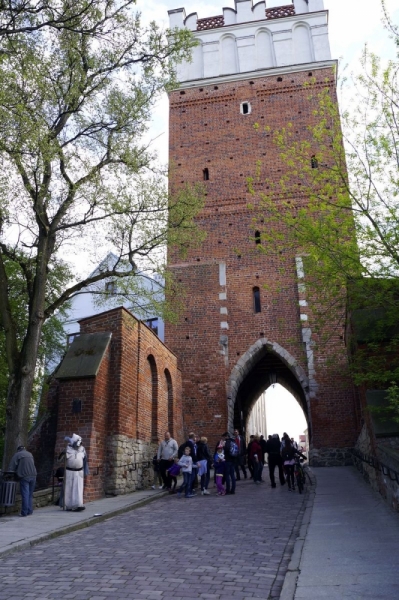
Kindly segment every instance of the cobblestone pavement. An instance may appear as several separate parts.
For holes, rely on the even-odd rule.
[[[210,487],[211,495],[188,499],[166,496],[144,507],[39,545],[3,558],[0,567],[0,600],[74,599],[79,600],[162,600],[166,599],[183,600],[204,599],[225,600],[266,599],[279,598],[296,533],[299,528],[306,496],[287,492],[286,486],[272,490],[268,482],[258,486],[248,480],[238,482],[235,495],[220,497],[215,494],[215,488]]]

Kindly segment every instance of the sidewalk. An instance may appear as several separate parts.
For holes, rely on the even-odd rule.
[[[26,549],[35,544],[91,525],[142,506],[166,494],[163,490],[150,490],[138,491],[131,494],[101,499],[86,504],[86,510],[81,512],[74,512],[64,511],[57,506],[52,506],[36,509],[31,517],[22,518],[16,515],[3,515],[0,519],[0,556],[7,554],[16,550]]]
[[[324,599],[333,600],[391,600],[399,597],[399,515],[390,510],[381,497],[368,486],[354,467],[337,467],[333,468],[312,468],[317,484],[313,499],[305,512],[303,523],[286,576],[280,600],[320,600]]]

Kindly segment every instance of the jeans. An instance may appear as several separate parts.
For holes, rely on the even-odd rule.
[[[210,479],[210,473],[209,464],[207,467],[207,472],[202,475],[201,476],[201,490],[207,490],[208,488],[209,483]]]
[[[235,469],[235,465],[231,462],[226,461],[225,464],[225,471],[226,487],[226,491],[227,493],[231,492],[235,492],[236,484]]]
[[[193,466],[192,469],[190,485],[190,492],[188,493],[192,494],[193,492],[193,488],[194,482],[197,477],[198,473],[198,468]]]
[[[275,486],[275,468],[277,465],[279,476],[280,484],[284,486],[285,480],[284,476],[282,459],[280,455],[270,453],[268,457],[268,461],[270,480],[272,485]]]
[[[253,466],[254,469],[253,474],[253,481],[255,482],[259,481],[260,483],[262,474],[263,468],[263,464],[259,461],[254,461]]]
[[[171,487],[171,479],[167,471],[172,465],[173,461],[168,460],[164,459],[161,459],[159,464],[161,476],[163,481],[164,486],[168,489],[172,488]]]
[[[33,493],[35,488],[36,482],[36,477],[32,476],[20,480],[20,490],[22,502],[21,513],[22,516],[32,515],[33,511]]]
[[[184,488],[185,492],[185,496],[187,497],[190,493],[191,480],[191,476],[192,474],[188,472],[183,472],[183,482],[178,491],[179,495],[183,490]]]

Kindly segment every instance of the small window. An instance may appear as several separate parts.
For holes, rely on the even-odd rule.
[[[117,289],[116,282],[114,281],[109,281],[105,283],[105,289],[106,293],[111,294],[116,294]]]
[[[256,313],[260,313],[261,311],[260,291],[259,287],[254,287],[253,290],[253,298],[254,312]]]
[[[241,114],[246,115],[250,114],[251,112],[251,107],[250,103],[246,101],[247,102],[242,102],[240,105],[240,110]]]
[[[203,169],[203,179],[204,181],[208,181],[209,179],[209,172],[208,168],[204,168],[206,169]]]
[[[259,231],[255,231],[255,242],[257,245],[261,244],[261,235]]]
[[[146,320],[145,323],[157,336],[158,334],[158,318],[153,318]]]
[[[311,158],[311,168],[313,169],[317,169],[318,167],[318,162],[317,158],[313,155]]]

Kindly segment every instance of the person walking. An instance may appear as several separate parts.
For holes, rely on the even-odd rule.
[[[235,494],[236,485],[235,468],[238,461],[238,449],[236,444],[234,440],[228,431],[223,434],[223,438],[225,441],[224,447],[225,467],[226,493],[227,495],[231,494],[231,495]]]
[[[280,451],[281,443],[278,434],[272,434],[266,443],[266,451],[268,454],[268,459],[269,475],[272,488],[276,488],[275,475],[275,471],[276,465],[278,468],[279,480],[281,485],[285,485],[285,478],[283,468],[283,464],[282,457]]]
[[[244,478],[247,479],[247,473],[245,465],[246,451],[246,445],[244,436],[240,435],[239,430],[235,429],[233,433],[234,440],[237,445],[239,451],[237,463],[235,466],[236,481],[240,481],[240,468],[241,468]]]
[[[253,474],[254,470],[252,462],[250,458],[251,451],[251,447],[254,440],[254,435],[250,435],[249,441],[246,452],[247,454],[247,459],[248,469],[250,473],[250,479],[253,479]]]
[[[207,442],[207,438],[203,436],[200,439],[197,445],[197,458],[199,466],[199,474],[201,478],[201,495],[209,495],[210,493],[208,489],[210,478],[210,472],[212,460]]]
[[[33,455],[22,445],[17,447],[17,451],[11,459],[8,471],[13,472],[20,484],[20,490],[22,503],[20,516],[25,517],[33,514],[33,495],[36,483],[37,472],[35,467]]]
[[[167,471],[172,465],[175,459],[178,455],[178,445],[176,441],[171,437],[170,432],[166,431],[164,435],[164,439],[159,445],[157,455],[157,459],[159,463],[162,480],[164,489],[171,490],[171,479]]]
[[[178,491],[177,497],[180,498],[184,489],[185,492],[185,498],[190,498],[194,496],[190,492],[191,483],[192,465],[193,463],[191,455],[190,457],[191,450],[189,446],[184,447],[184,453],[177,463],[181,468],[183,476],[183,482]]]
[[[225,458],[222,445],[218,445],[214,458],[215,477],[216,481],[217,491],[218,495],[224,496],[226,493],[225,489],[223,485],[223,479],[225,471]]]
[[[192,460],[192,467],[190,487],[190,495],[196,495],[193,491],[194,487],[197,487],[196,483],[197,479],[198,471],[198,462],[197,451],[198,447],[197,442],[197,437],[195,433],[191,432],[188,437],[186,444],[190,449],[190,453]]]
[[[261,478],[263,466],[261,459],[262,449],[260,444],[260,440],[258,435],[254,435],[253,441],[251,445],[249,457],[251,461],[253,468],[253,480],[255,484],[261,484]]]
[[[286,472],[288,487],[288,491],[295,491],[294,467],[295,463],[295,455],[299,455],[306,459],[306,456],[303,454],[293,446],[289,437],[286,433],[285,435],[287,436],[283,438],[284,445],[281,451],[284,468]]]

